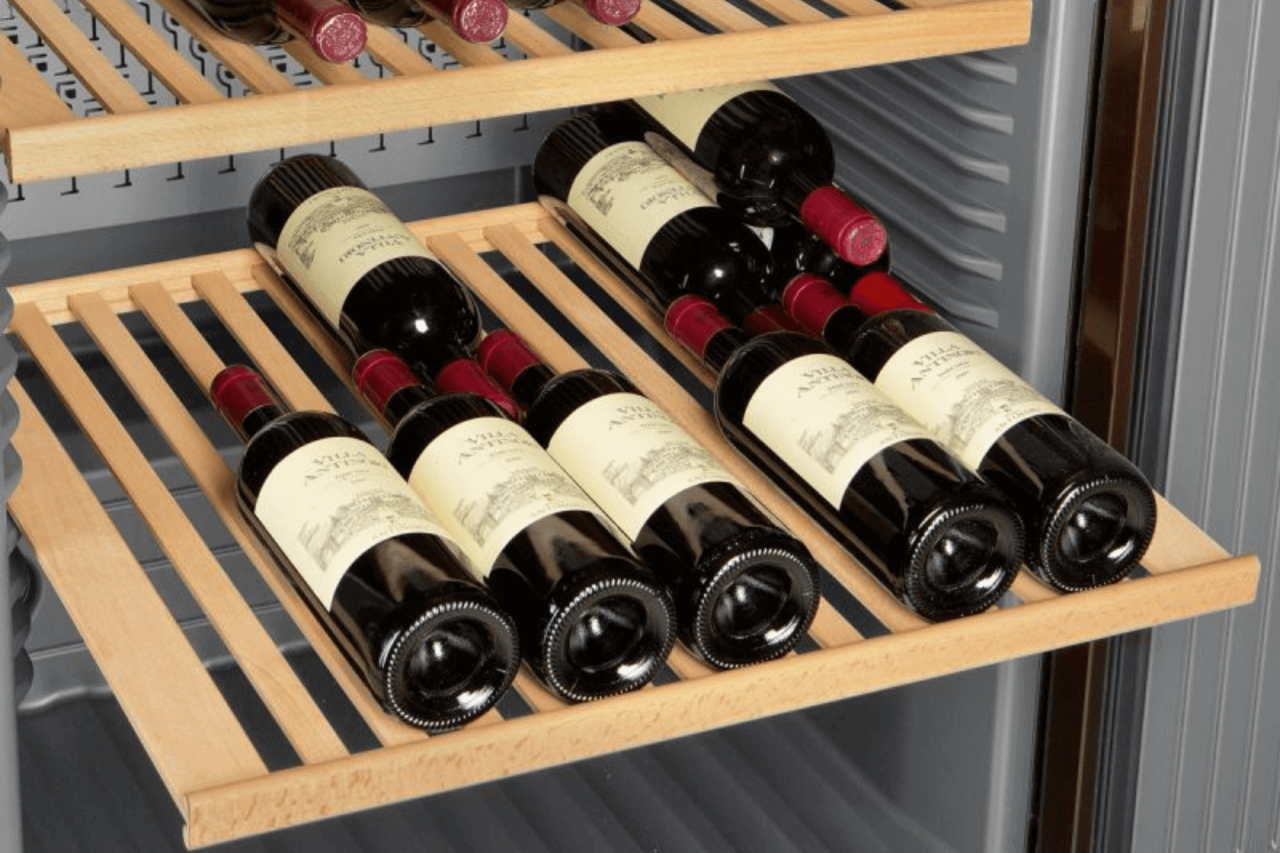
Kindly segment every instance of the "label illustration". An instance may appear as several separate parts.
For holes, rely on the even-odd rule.
[[[382,541],[408,533],[428,533],[447,538],[444,528],[373,445],[352,437],[334,437],[311,442],[287,455],[269,474],[260,491],[254,513],[323,605],[331,607],[335,590],[346,571],[362,553]]]
[[[837,509],[852,478],[876,453],[900,441],[930,437],[926,430],[843,360],[831,354],[813,354],[790,361],[773,372],[754,393],[744,414],[744,425]]]
[[[613,145],[596,154],[584,165],[570,188],[566,203],[632,266],[638,267],[652,237],[672,218],[691,209],[714,206],[713,202],[643,142],[633,141]]]
[[[416,461],[408,480],[414,490],[438,516],[444,526],[481,573],[487,576],[501,552],[514,536],[536,521],[559,512],[580,510],[599,514],[599,510],[572,479],[523,428],[502,418],[488,417],[469,420],[452,427],[431,442]]]
[[[935,438],[971,469],[976,469],[992,446],[1010,427],[1023,420],[1043,414],[1063,414],[1061,409],[972,341],[957,332],[944,331],[928,334],[909,342],[886,363],[875,383],[933,433]]]
[[[559,426],[548,445],[549,452],[632,541],[649,518],[668,498],[689,487],[710,482],[736,482],[730,473],[701,445],[648,398],[637,394],[619,393],[597,398],[579,408]]]
[[[278,241],[275,262],[303,289],[325,318],[337,328],[343,301],[357,281],[376,266],[394,258],[412,256],[436,259],[376,195],[366,190],[353,187],[335,187],[317,193],[299,205],[287,220]]]
[[[707,122],[717,110],[729,101],[743,94],[754,91],[773,91],[781,93],[781,89],[767,81],[728,85],[634,98],[635,102],[692,151],[696,149],[698,139]]]

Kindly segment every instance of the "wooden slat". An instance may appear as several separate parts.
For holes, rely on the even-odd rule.
[[[1225,548],[1202,532],[1188,518],[1161,495],[1157,494],[1157,524],[1158,532],[1142,561],[1143,566],[1153,573],[1165,573],[1189,564],[1205,563],[1221,560],[1229,556]]]
[[[178,454],[275,596],[382,744],[391,745],[415,742],[423,738],[423,733],[399,722],[385,713],[376,703],[361,680],[349,667],[336,643],[310,611],[309,605],[299,597],[235,509],[224,484],[231,473],[219,471],[201,444],[174,441],[173,446]],[[207,387],[212,378],[224,365],[220,357],[212,350],[160,283],[145,283],[134,288],[138,305],[201,387]],[[175,427],[180,421],[171,417],[164,422]]]
[[[650,0],[647,2],[642,2],[635,18],[635,23],[657,39],[672,41],[676,40],[704,38],[705,34]]]
[[[646,744],[1002,661],[1247,603],[1254,597],[1259,567],[1255,558],[1242,557],[1143,580],[1060,597],[1036,606],[999,610],[816,653],[801,655],[631,694],[626,699],[577,705],[558,712],[511,720],[484,731],[463,731],[425,745],[363,753],[333,764],[281,771],[268,778],[201,791],[191,796],[188,839],[195,847],[244,836],[324,815],[348,812]]]
[[[149,107],[145,100],[59,7],[48,0],[12,0],[12,4],[42,36],[46,42],[107,111],[115,114],[146,111]]]
[[[686,0],[681,4],[691,12],[722,32],[744,32],[765,29],[766,25],[742,9],[724,0]]]
[[[481,44],[467,41],[461,38],[447,25],[439,21],[433,20],[418,27],[418,31],[429,40],[434,42],[462,65],[469,67],[504,66],[508,63],[505,57],[489,44]],[[431,122],[436,125],[441,122]]]
[[[395,75],[419,75],[432,73],[437,71],[430,61],[408,46],[402,38],[386,28],[370,24],[367,29],[366,52]]]
[[[4,37],[0,42],[0,135],[7,142],[7,131],[11,128],[46,125],[55,126],[75,119],[74,113],[44,81],[19,48]]]
[[[549,57],[566,55],[572,53],[572,49],[543,28],[538,26],[524,15],[512,10],[504,37],[529,57]]]
[[[19,407],[21,422],[12,444],[24,462],[24,473],[10,498],[9,509],[34,550],[43,576],[52,584],[165,785],[185,816],[188,792],[265,775],[267,769],[149,579],[44,418],[16,379],[8,386]],[[67,535],[69,523],[74,525],[75,535]]]
[[[222,35],[215,29],[185,0],[158,0],[169,14],[217,59],[225,65],[250,91],[258,94],[273,93],[285,93],[294,91],[294,85],[253,47],[232,40]],[[192,159],[188,157],[173,157],[168,160]]]
[[[545,15],[595,49],[632,47],[638,44],[637,39],[619,28],[603,24],[591,17],[580,4],[562,2],[543,10]],[[644,15],[647,5],[642,4],[640,12]]]
[[[338,63],[322,59],[305,43],[298,39],[293,39],[283,45],[285,51],[317,80],[327,85],[340,85],[366,82],[368,79],[350,62]]]
[[[582,332],[650,398],[660,403],[666,412],[704,446],[713,451],[723,465],[811,548],[816,559],[845,585],[891,630],[912,630],[928,623],[905,608],[827,536],[822,534],[817,524],[786,497],[739,453],[728,446],[710,414],[687,393],[674,378],[650,359],[633,339],[618,328],[606,314],[540,252],[517,233],[498,226],[488,230],[489,239],[533,281]],[[502,317],[503,305],[490,306]]]
[[[851,15],[861,15],[888,14],[893,10],[876,0],[827,0],[831,6]]]
[[[181,103],[217,102],[223,99],[220,93],[135,12],[134,8],[121,0],[81,0],[84,6],[92,12],[104,26],[170,90]]]
[[[74,135],[59,127],[30,127],[11,130],[9,167],[12,180],[22,182],[64,175],[117,170],[147,164],[215,156],[448,123],[684,89],[693,84],[714,85],[792,76],[1023,43],[1029,38],[1030,0],[974,0],[933,9],[904,11],[708,36],[692,41],[682,39],[484,65],[439,74],[415,75],[341,86],[314,86],[278,94],[151,110],[131,116],[101,116],[77,120]],[[422,104],[427,111],[405,108],[405,104]]]
[[[303,762],[327,761],[348,754],[346,749],[260,622],[215,559],[193,525],[105,401],[49,324],[26,322],[21,324],[24,342],[46,372],[60,376],[59,391],[84,432],[95,445],[228,650],[232,653]],[[138,399],[149,402],[169,396],[180,409],[179,401],[107,304],[92,294],[77,295],[75,307],[100,346],[117,363],[126,369],[125,377]],[[234,485],[228,476],[221,484],[230,495]]]
[[[813,23],[828,20],[829,16],[812,6],[800,0],[751,0],[752,3],[785,23]]]

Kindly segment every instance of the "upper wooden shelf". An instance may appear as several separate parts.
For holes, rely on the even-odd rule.
[[[816,5],[798,0],[649,0],[626,30],[599,25],[571,0],[527,17],[513,13],[504,39],[525,56],[512,60],[490,46],[462,42],[437,23],[420,30],[458,62],[456,67],[439,70],[390,30],[371,27],[367,51],[387,76],[375,80],[353,66],[323,63],[303,45],[286,48],[312,77],[302,87],[276,69],[260,52],[222,37],[180,0],[160,0],[162,6],[244,84],[250,96],[229,96],[199,73],[191,60],[153,29],[126,0],[79,0],[173,94],[178,105],[152,106],[115,64],[73,23],[58,0],[11,0],[11,4],[95,97],[103,112],[78,117],[14,44],[0,38],[0,128],[10,181],[23,183],[558,108],[702,86],[777,78],[1022,44],[1029,39],[1032,0],[832,0]]]
[[[1058,596],[1024,572],[1002,604],[980,615],[929,625],[903,607],[809,518],[725,442],[705,408],[650,354],[666,346],[704,384],[712,377],[673,345],[636,297],[538,205],[529,204],[415,223],[413,231],[458,273],[504,324],[520,333],[559,371],[582,366],[588,357],[560,334],[570,326],[704,444],[808,545],[826,570],[818,618],[798,654],[742,670],[713,673],[679,648],[671,655],[669,677],[635,693],[581,705],[560,704],[523,672],[515,687],[525,707],[492,712],[459,731],[430,738],[384,715],[235,509],[232,473],[207,430],[213,413],[189,402],[224,363],[210,341],[234,342],[295,408],[331,408],[342,391],[342,354],[260,257],[249,249],[15,287],[11,338],[32,357],[10,384],[21,411],[14,441],[24,472],[8,506],[45,575],[64,604],[183,816],[189,846],[198,847],[669,739],[1246,604],[1255,597],[1260,568],[1256,555],[1232,556],[1161,498],[1156,535],[1139,571],[1118,585]],[[249,737],[250,727],[220,693],[153,584],[70,456],[68,413],[101,456],[298,757],[288,766],[268,769]],[[323,703],[299,679],[137,444],[139,436],[161,435],[355,708],[343,726],[363,724],[377,748],[350,750]],[[58,331],[64,325],[90,336],[99,353],[76,357]],[[108,399],[84,364],[114,370],[125,386]],[[329,367],[301,357],[295,327],[311,342]],[[115,413],[120,404],[146,418],[125,423]],[[629,315],[641,328],[622,328],[611,317]],[[210,325],[198,329],[192,310]]]

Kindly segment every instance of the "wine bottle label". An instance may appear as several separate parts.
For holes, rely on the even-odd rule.
[[[360,555],[381,542],[403,534],[426,533],[447,538],[447,532],[378,450],[368,442],[349,437],[333,437],[310,442],[286,455],[267,476],[255,504],[254,514],[323,605],[330,608],[340,579]]]
[[[571,185],[566,201],[577,214],[628,262],[638,268],[651,239],[672,218],[691,209],[714,206],[713,202],[642,141],[630,141],[609,146],[592,157],[582,168]]]
[[[717,110],[729,101],[743,94],[754,91],[773,91],[781,93],[781,89],[766,80],[752,83],[719,86],[634,98],[636,103],[674,136],[691,150],[696,150],[698,139],[707,122]]]
[[[540,445],[522,428],[502,417],[473,418],[448,429],[423,449],[410,474],[409,484],[438,515],[440,520],[477,569],[487,576],[501,552],[517,534],[541,519],[565,511],[586,511],[600,515],[600,510]]]
[[[414,256],[437,260],[377,196],[365,189],[344,186],[327,189],[315,194],[299,205],[286,221],[277,244],[276,261],[306,294],[322,315],[336,328],[344,301],[352,288],[363,276],[378,265],[396,258]]]
[[[931,438],[925,429],[847,363],[834,355],[821,353],[796,358],[775,370],[761,383],[746,407],[743,425],[775,452],[793,471],[838,509],[851,480],[872,457],[893,444],[910,439]]]
[[[939,442],[970,468],[976,470],[994,443],[1012,426],[1024,420],[1041,415],[1064,413],[1061,409],[971,340],[957,332],[943,331],[928,334],[910,341],[889,359],[877,377],[876,384],[916,419],[925,425]]]
[[[632,541],[636,538],[646,522],[661,505],[683,489],[710,482],[736,482],[730,473],[709,452],[648,398],[637,394],[619,393],[596,398],[580,407],[559,426],[548,444],[549,453]]]

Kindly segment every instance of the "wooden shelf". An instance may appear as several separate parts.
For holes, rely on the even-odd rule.
[[[197,847],[634,747],[1237,606],[1253,601],[1260,571],[1256,556],[1232,557],[1162,499],[1157,534],[1141,572],[1118,585],[1073,595],[1057,595],[1023,573],[1009,601],[983,614],[942,624],[927,624],[902,608],[863,570],[726,444],[703,407],[640,347],[646,331],[622,330],[609,319],[610,299],[633,313],[657,346],[666,340],[623,287],[536,204],[414,223],[412,227],[508,325],[524,335],[557,370],[580,366],[585,360],[557,331],[564,316],[599,350],[699,438],[811,547],[828,572],[823,605],[811,634],[817,648],[748,669],[713,673],[678,648],[670,660],[675,679],[626,696],[575,706],[560,704],[524,673],[515,687],[530,710],[505,719],[495,711],[461,731],[428,738],[382,713],[235,511],[231,469],[125,321],[155,328],[193,379],[204,387],[223,362],[197,330],[182,304],[202,301],[294,407],[330,408],[319,387],[340,388],[333,376],[307,374],[277,334],[282,314],[302,331],[340,376],[341,355],[254,251],[241,250],[12,288],[16,308],[9,334],[32,358],[115,476],[298,756],[296,766],[269,769],[77,468],[49,421],[27,388],[35,374],[11,384],[22,414],[14,441],[25,470],[9,506],[186,820],[186,843]],[[364,720],[380,747],[354,752],[283,657],[139,449],[136,437],[142,428],[163,436]],[[61,324],[81,325],[133,394],[151,423],[126,427],[58,334]],[[531,283],[554,307],[540,312],[515,293]],[[598,284],[600,293],[571,283],[580,271]]]
[[[821,7],[794,0],[680,0],[682,6],[649,0],[629,30],[600,26],[571,1],[528,17],[512,14],[505,39],[526,57],[511,60],[489,46],[464,43],[435,22],[421,31],[458,61],[458,67],[440,71],[391,31],[371,26],[367,52],[390,76],[373,80],[351,66],[322,63],[304,46],[289,45],[288,51],[310,72],[316,85],[297,86],[254,49],[221,37],[180,0],[161,0],[163,6],[246,86],[252,96],[230,97],[200,74],[190,60],[157,34],[125,0],[80,0],[87,9],[175,95],[177,106],[152,106],[71,20],[57,0],[13,0],[12,5],[97,99],[104,113],[77,117],[13,44],[0,39],[0,128],[10,181],[22,183],[530,112],[701,86],[776,78],[1021,44],[1029,39],[1031,0],[902,0],[898,11],[875,0],[830,0]],[[690,25],[690,14],[705,24]]]

